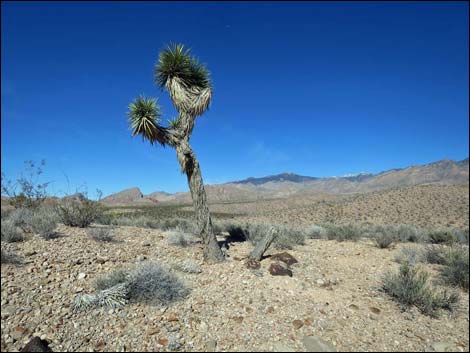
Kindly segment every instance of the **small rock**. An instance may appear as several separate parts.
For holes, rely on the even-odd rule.
[[[281,261],[290,266],[296,263],[298,263],[298,260],[293,257],[293,256],[286,252],[282,252],[284,253],[275,254],[271,256],[271,259],[277,261]]]
[[[295,329],[300,329],[304,324],[305,323],[301,320],[294,320],[292,323]]]
[[[168,339],[164,338],[161,338],[157,340],[158,344],[162,345],[163,346],[167,346],[168,344]]]
[[[372,313],[376,314],[380,314],[381,310],[379,308],[373,307],[369,307],[369,309]]]
[[[336,352],[336,350],[333,346],[326,342],[315,336],[305,336],[302,340],[302,342],[307,352]]]
[[[255,260],[251,259],[247,261],[246,264],[245,264],[248,269],[252,269],[255,270],[260,268],[261,266],[260,261]]]
[[[137,261],[140,262],[144,261],[146,258],[144,255],[140,255],[138,256],[137,257]]]
[[[77,277],[78,280],[83,280],[86,276],[86,274],[84,273],[79,273]]]
[[[149,329],[148,329],[146,334],[148,335],[146,336],[152,336],[160,332],[160,328],[158,327],[153,327]]]
[[[275,262],[270,265],[269,269],[268,269],[271,275],[276,276],[288,276],[292,277],[293,274],[291,270],[289,269],[285,263],[281,262]]]
[[[325,281],[322,279],[317,279],[316,282],[316,284],[320,286],[324,286],[325,285]]]
[[[350,304],[349,307],[351,309],[355,310],[359,310],[359,307],[358,306],[354,304]]]
[[[143,242],[142,245],[143,247],[147,247],[151,246],[151,243],[149,242]]]
[[[18,341],[27,333],[27,329],[21,326],[16,326],[10,333],[10,334],[12,337],[14,339]]]
[[[25,252],[25,256],[29,257],[30,256],[36,255],[37,253],[36,251],[32,250],[31,251],[27,251]]]
[[[242,323],[244,319],[244,317],[242,316],[236,316],[231,318],[238,323]]]

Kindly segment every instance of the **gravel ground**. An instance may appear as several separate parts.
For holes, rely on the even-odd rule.
[[[2,249],[15,253],[23,259],[23,265],[1,264],[1,351],[19,351],[33,335],[50,340],[53,351],[307,351],[306,337],[312,336],[321,339],[335,349],[342,351],[429,351],[440,350],[469,351],[469,317],[468,294],[461,291],[462,299],[459,309],[454,314],[443,313],[439,319],[427,317],[415,310],[404,312],[379,289],[383,273],[399,266],[393,259],[405,244],[398,244],[394,249],[378,249],[368,240],[353,243],[308,239],[306,244],[288,252],[300,262],[292,266],[293,277],[272,276],[268,271],[271,259],[263,260],[259,271],[246,269],[244,259],[253,247],[248,243],[233,243],[228,250],[229,258],[225,263],[214,265],[203,264],[201,244],[183,248],[168,245],[161,231],[129,227],[117,227],[117,243],[99,243],[89,238],[85,230],[60,226],[60,238],[48,240],[32,236],[24,243],[2,244]],[[190,296],[167,307],[141,304],[129,304],[119,309],[94,309],[73,314],[70,308],[76,293],[93,293],[93,281],[99,276],[121,266],[149,260],[153,260],[170,267],[191,289]],[[178,271],[176,264],[190,258],[201,265],[202,273],[190,274]],[[267,255],[280,251],[270,250]]]

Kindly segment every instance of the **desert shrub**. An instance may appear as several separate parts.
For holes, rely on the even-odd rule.
[[[183,230],[179,228],[174,228],[176,229],[166,230],[165,234],[168,244],[176,246],[185,247],[189,246],[195,243],[196,242],[193,236],[192,235],[187,233]]]
[[[176,228],[178,228],[185,232],[191,233],[195,233],[196,232],[196,228],[195,224],[191,221],[187,219],[181,218],[167,218],[169,219],[164,219],[160,221],[159,228],[163,230],[168,230]]]
[[[97,289],[104,290],[114,287],[120,284],[127,284],[127,295],[129,300],[137,302],[145,302],[151,304],[161,304],[166,305],[170,303],[185,298],[190,290],[174,275],[166,268],[154,262],[145,262],[131,268],[118,269],[101,278],[95,283]]]
[[[31,209],[25,208],[18,208],[13,210],[10,214],[8,218],[15,226],[19,227],[25,232],[29,232],[32,230],[31,227],[33,215],[33,211]]]
[[[419,242],[423,240],[424,234],[423,230],[411,225],[401,224],[395,227],[395,232],[397,240],[401,241],[402,242]]]
[[[375,228],[373,238],[377,246],[378,247],[383,249],[385,248],[389,248],[397,239],[396,233],[394,228],[390,227],[379,226]]]
[[[304,230],[304,233],[307,238],[314,239],[322,239],[326,238],[327,234],[327,229],[318,225],[311,225]]]
[[[25,238],[24,234],[14,223],[9,220],[2,220],[1,223],[1,241],[4,241],[9,243],[16,242],[20,242],[25,240]]]
[[[469,228],[465,228],[467,229],[455,229],[454,232],[454,236],[457,241],[463,244],[469,244]]]
[[[445,247],[440,245],[434,245],[430,246],[427,246],[423,251],[422,256],[424,261],[430,264],[435,264],[444,265],[447,261],[447,251]]]
[[[57,228],[58,217],[53,208],[39,207],[33,214],[30,225],[33,232],[37,234],[46,239],[50,239],[55,237],[57,233],[55,232],[56,226]]]
[[[395,261],[401,264],[406,263],[407,263],[412,266],[414,266],[418,264],[422,259],[422,255],[421,254],[418,250],[411,248],[407,247],[402,249],[399,254],[395,257]]]
[[[190,260],[184,260],[184,261],[180,263],[176,263],[174,267],[178,270],[183,272],[195,274],[200,273],[203,271],[197,262]]]
[[[276,234],[273,243],[274,248],[279,249],[293,249],[297,245],[305,245],[305,235],[302,231],[292,228],[285,226],[276,226]]]
[[[56,207],[57,214],[59,215],[61,221],[67,226],[84,228],[89,226],[94,220],[98,218],[103,211],[102,206],[98,202],[90,200],[84,197],[79,198],[69,198],[65,199],[58,205]]]
[[[448,250],[444,265],[440,270],[440,274],[442,279],[444,283],[452,286],[458,286],[467,291],[469,291],[469,252],[467,247],[466,249],[459,247],[461,248],[456,247]]]
[[[1,249],[1,263],[4,264],[19,264],[22,262],[20,257],[13,253],[8,252]]]
[[[4,173],[1,174],[1,194],[8,196],[10,205],[16,208],[23,208],[34,209],[42,205],[47,196],[47,192],[46,190],[49,183],[39,183],[38,178],[43,172],[42,168],[45,164],[45,160],[42,160],[39,165],[33,161],[25,161],[25,170],[18,179],[14,182],[6,177]]]
[[[101,276],[96,279],[94,283],[94,287],[98,290],[104,290],[115,286],[119,284],[127,282],[129,273],[130,273],[130,268],[119,268],[105,275]]]
[[[327,231],[327,237],[329,240],[346,241],[357,241],[361,236],[361,229],[357,226],[350,224],[348,225],[329,225],[326,227]]]
[[[428,239],[432,244],[436,244],[451,243],[455,241],[454,234],[452,230],[450,229],[435,229],[437,230],[433,230],[428,233]]]
[[[114,218],[111,214],[103,212],[100,212],[97,217],[96,217],[94,222],[98,224],[105,225],[112,225],[114,220]]]
[[[88,235],[94,240],[98,242],[111,242],[115,241],[114,230],[109,228],[103,227],[99,227],[101,228],[92,228],[88,229]]]
[[[439,292],[428,284],[429,274],[406,262],[401,265],[398,273],[387,273],[383,280],[382,289],[390,296],[400,304],[403,310],[415,305],[422,313],[433,317],[437,317],[439,309],[453,310],[459,301],[459,297],[458,293],[453,292],[449,294],[446,290]]]

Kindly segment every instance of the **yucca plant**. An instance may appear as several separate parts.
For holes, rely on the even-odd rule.
[[[157,86],[168,91],[178,114],[177,118],[171,120],[167,126],[161,126],[161,110],[155,98],[147,98],[142,96],[136,99],[130,104],[128,113],[131,129],[134,135],[140,135],[152,144],[158,143],[164,146],[168,145],[175,148],[181,171],[186,174],[193,202],[199,232],[204,244],[204,261],[215,262],[223,261],[224,257],[214,233],[199,163],[189,143],[196,117],[200,116],[208,109],[212,96],[212,88],[208,70],[191,53],[190,49],[186,49],[182,44],[172,44],[161,52],[155,67],[155,82]]]

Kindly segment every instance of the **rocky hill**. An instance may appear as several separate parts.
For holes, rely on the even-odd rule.
[[[285,173],[257,178],[253,177],[238,181],[222,184],[206,185],[206,191],[210,202],[219,202],[249,200],[258,200],[327,193],[332,194],[345,194],[371,192],[391,188],[427,184],[443,184],[447,185],[468,183],[469,177],[469,162],[468,158],[461,161],[454,161],[446,159],[423,165],[412,166],[400,169],[393,169],[376,174],[367,173],[351,174],[339,177],[325,177],[321,178],[297,175],[292,173]],[[143,197],[137,187],[107,197],[103,201],[108,204],[118,196],[119,204],[125,204],[127,199],[118,195],[135,190],[130,198],[130,204],[151,204],[153,199],[161,202],[184,203],[191,203],[191,198],[189,192],[183,192],[172,194],[158,191]]]
[[[111,206],[136,205],[136,206],[143,205],[152,205],[157,203],[159,201],[155,198],[150,196],[152,195],[144,196],[138,187],[133,187],[114,194],[108,196],[102,199],[101,202],[106,205]]]

